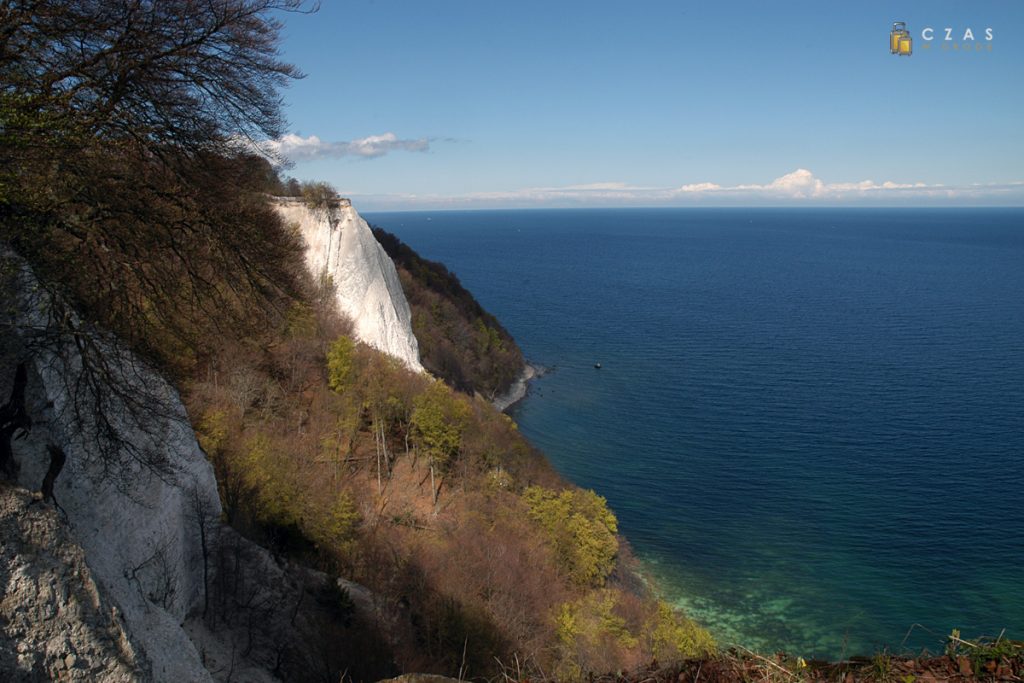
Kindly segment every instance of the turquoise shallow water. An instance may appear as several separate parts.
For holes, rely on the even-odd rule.
[[[728,644],[823,657],[905,647],[938,649],[953,626],[969,635],[1024,634],[1024,210],[645,210],[637,209],[369,214],[368,218],[400,236],[426,257],[444,261],[515,336],[530,360],[552,369],[512,411],[522,430],[569,479],[604,494],[620,517],[621,528],[666,593]]]

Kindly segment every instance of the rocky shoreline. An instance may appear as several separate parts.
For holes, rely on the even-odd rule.
[[[492,403],[499,411],[504,412],[524,398],[527,394],[530,382],[534,379],[544,374],[543,369],[539,366],[526,362],[520,375],[506,392],[493,399]]]

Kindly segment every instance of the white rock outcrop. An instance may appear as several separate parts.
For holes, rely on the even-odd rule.
[[[88,329],[76,316],[41,288],[27,265],[9,254],[0,254],[9,273],[13,269],[13,297],[3,310],[4,327],[15,332],[2,336],[3,357],[27,363],[26,407],[34,422],[28,437],[14,442],[14,456],[20,465],[19,484],[36,491],[48,467],[47,445],[59,446],[67,456],[53,492],[86,556],[94,580],[117,609],[126,637],[139,646],[137,665],[147,670],[141,680],[172,681],[210,681],[210,676],[195,645],[181,626],[187,616],[201,609],[205,591],[203,550],[198,526],[200,519],[217,520],[221,510],[213,469],[198,444],[179,396],[169,383],[115,341]],[[0,391],[11,391],[7,363]]]
[[[122,683],[133,683],[147,678],[146,662],[139,655],[124,628],[117,610],[105,597],[104,592],[94,581],[83,551],[68,532],[67,527],[52,507],[38,504],[27,490],[0,485],[0,611],[0,680],[21,683],[44,680]]]
[[[307,265],[315,277],[329,277],[335,289],[339,310],[353,321],[355,335],[361,341],[400,360],[414,371],[425,372],[420,362],[418,344],[412,330],[410,309],[393,262],[375,238],[367,223],[356,211],[348,199],[340,199],[336,205],[329,208],[312,209],[300,199],[277,198],[274,205],[286,223],[295,227],[305,241]]]

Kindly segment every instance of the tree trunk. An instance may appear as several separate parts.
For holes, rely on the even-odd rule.
[[[193,510],[198,522],[203,564],[203,610],[202,614],[204,621],[208,618],[209,599],[209,558],[210,552],[207,535],[207,523],[209,514],[205,504],[199,492],[198,488],[193,488]]]
[[[434,473],[434,467],[431,462],[430,467],[431,487],[432,497],[433,497],[434,513],[436,516],[437,508],[437,495],[435,486]]]
[[[380,427],[380,436],[384,460],[388,468],[389,480],[390,480],[392,473],[392,458],[387,449],[386,436],[383,423]]]
[[[378,495],[382,494],[381,472],[380,449],[380,442],[378,429],[374,428],[375,442],[375,447],[377,463],[377,473]]]

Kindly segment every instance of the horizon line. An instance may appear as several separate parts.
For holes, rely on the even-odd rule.
[[[713,210],[725,209],[748,210],[798,210],[802,211],[832,209],[873,210],[908,210],[991,209],[1002,210],[1013,209],[1024,210],[1024,204],[1005,205],[997,204],[905,205],[867,205],[847,204],[825,205],[739,205],[717,204],[715,205],[676,205],[672,206],[658,205],[618,205],[596,206],[528,206],[462,207],[426,208],[365,209],[365,213],[418,213],[433,212],[442,213],[498,211],[537,211],[560,210],[590,211],[611,210]],[[357,202],[350,197],[341,197],[351,201],[355,209]]]

